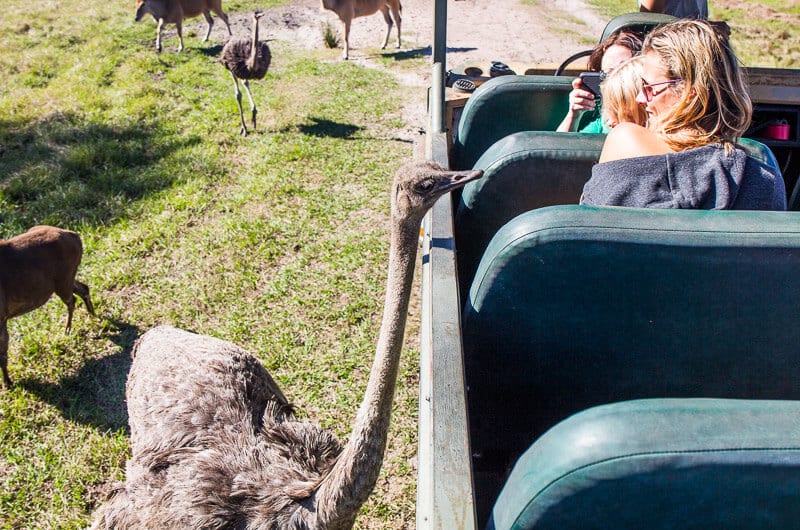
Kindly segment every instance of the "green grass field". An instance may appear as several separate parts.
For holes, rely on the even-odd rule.
[[[296,53],[281,42],[272,42],[274,62],[265,80],[251,84],[260,110],[259,131],[244,139],[238,135],[238,116],[228,73],[216,62],[221,43],[201,43],[197,35],[185,35],[185,53],[174,54],[175,39],[165,41],[165,53],[153,53],[154,21],[132,24],[132,5],[67,1],[57,6],[48,0],[14,1],[0,24],[0,71],[5,72],[0,97],[0,238],[20,233],[33,224],[52,224],[80,231],[86,248],[78,277],[90,285],[99,318],[90,318],[79,302],[71,335],[65,335],[66,308],[55,298],[41,309],[10,321],[10,372],[17,386],[0,394],[0,528],[81,528],[114,480],[122,478],[127,451],[124,387],[133,339],[155,324],[166,323],[229,339],[256,353],[305,415],[346,437],[365,385],[382,305],[387,232],[389,178],[401,161],[412,157],[412,143],[402,138],[401,91],[392,74],[339,61],[340,49]],[[364,528],[398,528],[413,520],[417,353],[408,349],[403,362],[387,468],[391,470],[364,511]],[[228,13],[255,8],[251,1],[226,3]]]
[[[53,224],[81,232],[85,250],[78,278],[90,285],[99,318],[90,318],[79,302],[70,336],[63,333],[67,311],[58,300],[10,322],[10,372],[17,386],[0,394],[0,529],[83,528],[113,481],[122,478],[128,449],[124,388],[133,340],[152,326],[163,322],[230,340],[257,354],[305,416],[346,437],[366,383],[382,307],[386,263],[389,179],[397,166],[414,154],[411,142],[403,119],[401,105],[409,93],[387,69],[428,68],[423,58],[386,52],[382,70],[339,61],[340,50],[297,51],[280,41],[271,42],[275,62],[264,80],[252,84],[259,107],[259,131],[241,139],[229,75],[217,62],[220,42],[201,43],[196,33],[187,32],[185,53],[175,54],[175,39],[165,41],[163,55],[153,53],[154,21],[133,24],[132,4],[8,0],[0,27],[0,239],[20,233],[33,224]],[[404,351],[384,472],[356,528],[393,529],[414,527],[418,352],[411,346]],[[786,32],[785,49],[774,49],[758,64],[797,65],[796,24]],[[225,4],[229,13],[279,5],[277,1],[234,0]],[[738,21],[744,12],[731,5],[714,12]],[[755,22],[744,29],[755,34],[763,27]],[[796,23],[797,8],[787,15]],[[763,0],[764,10],[778,8]]]

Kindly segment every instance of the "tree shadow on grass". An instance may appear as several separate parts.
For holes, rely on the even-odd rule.
[[[89,360],[73,375],[62,379],[57,383],[46,383],[30,378],[18,381],[18,385],[59,409],[61,413],[66,419],[95,427],[104,430],[116,430],[127,427],[128,419],[125,398],[125,386],[131,363],[131,350],[140,330],[135,326],[107,319],[108,338],[121,348],[118,352],[102,358]]]
[[[162,129],[158,123],[138,123],[124,128],[89,122],[74,114],[55,113],[43,120],[32,123],[0,121],[0,226],[9,233],[19,232],[34,224],[52,224],[61,226],[98,225],[112,222],[124,214],[132,202],[172,185],[175,177],[159,168],[157,162],[176,151],[201,142],[200,138],[182,138]]]

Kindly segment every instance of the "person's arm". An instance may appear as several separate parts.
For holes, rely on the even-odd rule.
[[[569,107],[566,116],[556,130],[558,132],[572,132],[577,126],[580,117],[584,112],[595,108],[594,96],[589,92],[582,88],[582,83],[579,77],[572,81],[573,90],[569,94]]]
[[[666,0],[640,0],[639,5],[641,12],[648,12],[663,13],[666,8]]]

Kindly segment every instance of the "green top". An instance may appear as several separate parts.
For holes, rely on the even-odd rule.
[[[602,117],[603,116],[597,116],[597,118],[590,122],[585,126],[578,131],[581,133],[608,133],[610,130],[610,128]]]

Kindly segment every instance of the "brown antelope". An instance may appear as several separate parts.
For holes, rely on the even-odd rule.
[[[136,0],[136,8],[135,21],[140,21],[146,13],[150,13],[157,22],[156,50],[160,53],[162,49],[161,40],[162,30],[165,25],[171,23],[175,23],[180,43],[177,51],[181,52],[184,48],[182,35],[182,21],[187,18],[191,18],[203,14],[208,24],[208,29],[203,42],[207,41],[212,30],[213,22],[210,12],[213,12],[225,22],[229,36],[232,34],[228,18],[222,9],[221,0]]]
[[[382,46],[384,50],[388,43],[393,24],[392,15],[397,25],[397,31],[398,37],[397,48],[401,48],[401,16],[402,8],[400,0],[321,0],[322,8],[335,12],[344,25],[344,42],[343,59],[347,60],[349,56],[349,35],[351,22],[355,18],[371,15],[379,11],[383,14],[387,26],[387,32]]]
[[[70,331],[75,302],[75,294],[80,296],[90,314],[94,315],[94,309],[90,298],[88,286],[74,279],[82,257],[82,241],[77,233],[50,226],[35,226],[26,232],[8,240],[0,241],[0,364],[4,385],[9,388],[12,384],[7,371],[7,356],[9,341],[7,326],[8,319],[30,312],[46,303],[55,292],[68,308],[66,332]]]

